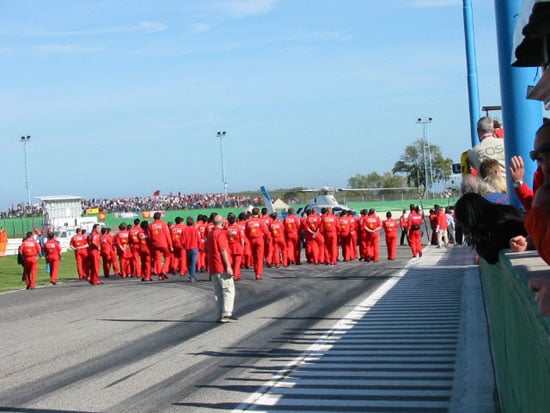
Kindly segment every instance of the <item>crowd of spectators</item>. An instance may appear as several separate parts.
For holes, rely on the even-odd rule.
[[[240,195],[208,194],[175,194],[171,193],[167,195],[150,196],[142,197],[138,196],[126,198],[100,199],[86,199],[82,201],[83,209],[96,208],[108,213],[113,212],[154,211],[201,209],[230,207],[233,208],[245,208],[251,205],[256,205],[263,204],[263,198],[259,197],[247,197]]]
[[[220,193],[210,194],[182,194],[178,192],[177,194],[170,193],[166,195],[136,196],[125,198],[95,198],[82,200],[83,210],[97,208],[107,213],[122,212],[157,211],[178,210],[191,210],[215,208],[246,208],[252,206],[263,205],[264,201],[262,197],[249,197],[241,195],[225,195]],[[14,205],[6,212],[0,212],[0,218],[10,218],[37,217],[43,215],[43,209],[41,205],[37,204],[29,206],[25,203],[20,203],[16,206]]]
[[[43,215],[43,209],[41,205],[37,204],[29,205],[23,202],[16,205],[12,204],[12,207],[6,211],[0,211],[0,219],[14,218],[33,217],[39,217]]]

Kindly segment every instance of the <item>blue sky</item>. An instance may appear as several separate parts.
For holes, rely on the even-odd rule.
[[[31,196],[71,194],[89,198],[149,195],[157,189],[164,193],[222,192],[220,144],[216,131],[228,131],[223,143],[225,173],[229,192],[288,187],[345,186],[352,175],[389,171],[408,145],[423,135],[417,117],[433,117],[428,129],[430,141],[441,147],[444,155],[458,161],[461,152],[470,146],[465,54],[461,0],[200,0],[92,0],[0,0],[0,77],[1,87],[0,132],[3,176],[0,194],[0,210],[27,199],[23,147],[20,136],[31,135],[28,151]],[[473,6],[481,105],[500,105],[493,1],[473,0]]]

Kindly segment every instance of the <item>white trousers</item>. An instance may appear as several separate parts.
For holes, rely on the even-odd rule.
[[[229,316],[231,316],[233,312],[235,295],[235,289],[233,277],[225,273],[217,273],[215,274],[211,274],[214,290],[218,318]]]

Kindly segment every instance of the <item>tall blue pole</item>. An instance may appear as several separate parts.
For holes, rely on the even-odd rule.
[[[500,90],[502,105],[502,113],[505,136],[504,142],[507,168],[510,164],[510,158],[515,155],[521,155],[524,159],[526,175],[525,180],[531,187],[536,166],[535,162],[531,161],[528,154],[532,148],[536,130],[542,123],[542,108],[540,102],[526,99],[528,85],[535,84],[538,80],[538,69],[534,67],[512,67],[511,62],[513,54],[513,36],[518,14],[521,8],[521,0],[494,0],[495,9],[499,63],[500,85]],[[508,172],[508,192],[511,203],[517,206],[521,206],[512,187],[511,177]]]
[[[471,4],[471,0],[463,0],[463,13],[465,40],[467,65],[468,94],[469,104],[470,123],[471,143],[472,147],[479,143],[479,138],[477,134],[477,122],[480,117],[481,112],[480,107],[477,71],[473,21],[473,16]]]

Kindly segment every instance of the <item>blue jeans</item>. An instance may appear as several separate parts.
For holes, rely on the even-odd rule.
[[[191,278],[195,278],[196,267],[198,255],[198,249],[188,249],[190,250],[186,250],[187,261],[189,274]]]

